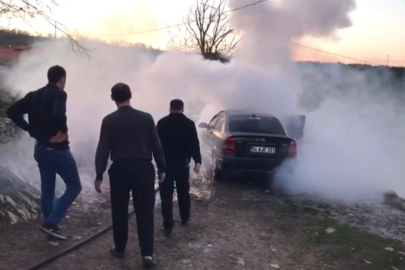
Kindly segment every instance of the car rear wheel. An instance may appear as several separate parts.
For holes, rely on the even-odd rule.
[[[217,163],[216,158],[213,157],[212,160],[212,172],[213,180],[219,182],[224,180],[224,175],[225,175],[224,171],[220,169],[217,167]]]

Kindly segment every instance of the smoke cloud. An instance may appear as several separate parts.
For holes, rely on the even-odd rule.
[[[313,0],[297,1],[287,0],[282,2],[270,1],[232,13],[231,24],[243,33],[242,42],[233,60],[227,64],[203,60],[199,55],[177,52],[160,53],[141,47],[125,48],[89,41],[84,44],[92,50],[92,58],[87,60],[67,50],[64,40],[39,43],[10,70],[5,71],[7,83],[11,88],[24,93],[41,87],[46,81],[46,71],[51,65],[58,64],[64,66],[68,72],[67,92],[68,96],[68,122],[73,153],[81,166],[92,166],[102,118],[116,109],[110,98],[110,89],[116,82],[126,82],[132,89],[134,107],[152,113],[155,121],[168,113],[169,101],[174,98],[184,99],[186,106],[186,114],[196,121],[209,121],[214,114],[223,109],[247,109],[272,113],[277,116],[303,114],[307,117],[304,139],[300,146],[300,154],[295,166],[285,166],[277,176],[291,193],[309,192],[335,198],[352,199],[364,198],[387,189],[404,190],[403,180],[405,155],[401,147],[404,136],[404,111],[399,104],[400,94],[388,90],[396,87],[391,84],[389,76],[335,66],[326,68],[307,65],[298,65],[291,60],[291,52],[286,43],[290,38],[297,39],[308,36],[327,37],[333,36],[336,31],[351,25],[348,15],[355,7],[355,2],[350,0]],[[230,8],[246,5],[252,1],[234,0],[229,2]],[[83,181],[93,181],[90,172]],[[27,152],[27,159],[32,159],[32,154]]]
[[[291,168],[287,166],[281,170],[279,181],[287,186],[290,192],[297,193],[304,192],[319,193],[329,198],[360,199],[375,198],[385,191],[393,190],[404,197],[404,187],[403,178],[405,174],[405,169],[403,165],[405,160],[405,152],[400,142],[405,135],[405,111],[403,104],[405,100],[404,83],[400,81],[387,70],[377,73],[371,70],[360,71],[336,64],[328,66],[306,65],[299,70],[305,71],[301,76],[304,87],[303,102],[306,108],[306,113],[307,120],[304,137],[297,165],[288,173]],[[312,81],[307,81],[309,75]]]
[[[243,36],[242,42],[237,53],[237,57],[246,61],[254,63],[263,67],[267,67],[276,63],[278,66],[283,65],[287,68],[292,68],[290,49],[287,45],[290,40],[296,40],[301,38],[310,36],[315,37],[327,37],[334,36],[337,30],[349,27],[352,25],[348,14],[356,8],[355,0],[305,0],[301,1],[289,0],[282,1],[268,1],[233,12],[231,16],[231,21],[235,29],[241,32]],[[233,0],[229,1],[230,9],[235,9],[252,4],[251,0]]]

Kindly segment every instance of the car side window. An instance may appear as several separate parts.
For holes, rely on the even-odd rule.
[[[224,117],[224,121],[222,123],[220,131],[221,131],[225,132],[225,128],[226,122]]]
[[[215,130],[221,131],[222,130],[222,126],[224,122],[225,118],[224,117],[220,117],[215,126]]]
[[[209,125],[209,129],[214,129],[219,118],[219,115],[218,115],[214,117],[211,121]]]

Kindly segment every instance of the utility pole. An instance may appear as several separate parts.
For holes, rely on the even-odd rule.
[[[54,37],[56,40],[57,36],[57,23],[55,20],[55,32]]]
[[[389,66],[389,53],[387,56],[387,66]]]

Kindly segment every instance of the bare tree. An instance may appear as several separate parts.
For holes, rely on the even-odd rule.
[[[170,33],[171,38],[170,42],[171,44],[175,43],[181,46],[180,48],[199,51],[206,59],[218,60],[222,60],[221,55],[232,52],[240,41],[235,33],[235,29],[230,27],[226,10],[226,0],[197,0],[196,5],[189,10],[183,19],[186,30],[182,31],[180,26],[175,36]]]
[[[197,50],[199,49],[192,45],[192,41],[193,39],[191,35],[189,35],[188,31],[184,29],[185,24],[179,24],[181,25],[170,26],[166,26],[168,35],[169,36],[168,45],[169,48],[184,51],[199,51]]]
[[[58,6],[57,0],[0,0],[0,18],[4,17],[8,17],[10,19],[21,19],[27,21],[30,19],[43,18],[50,24],[55,27],[55,31],[58,31],[62,33],[66,36],[73,51],[87,57],[89,56],[89,50],[82,45],[73,35],[67,26],[62,23],[55,20],[51,17],[53,7]]]

